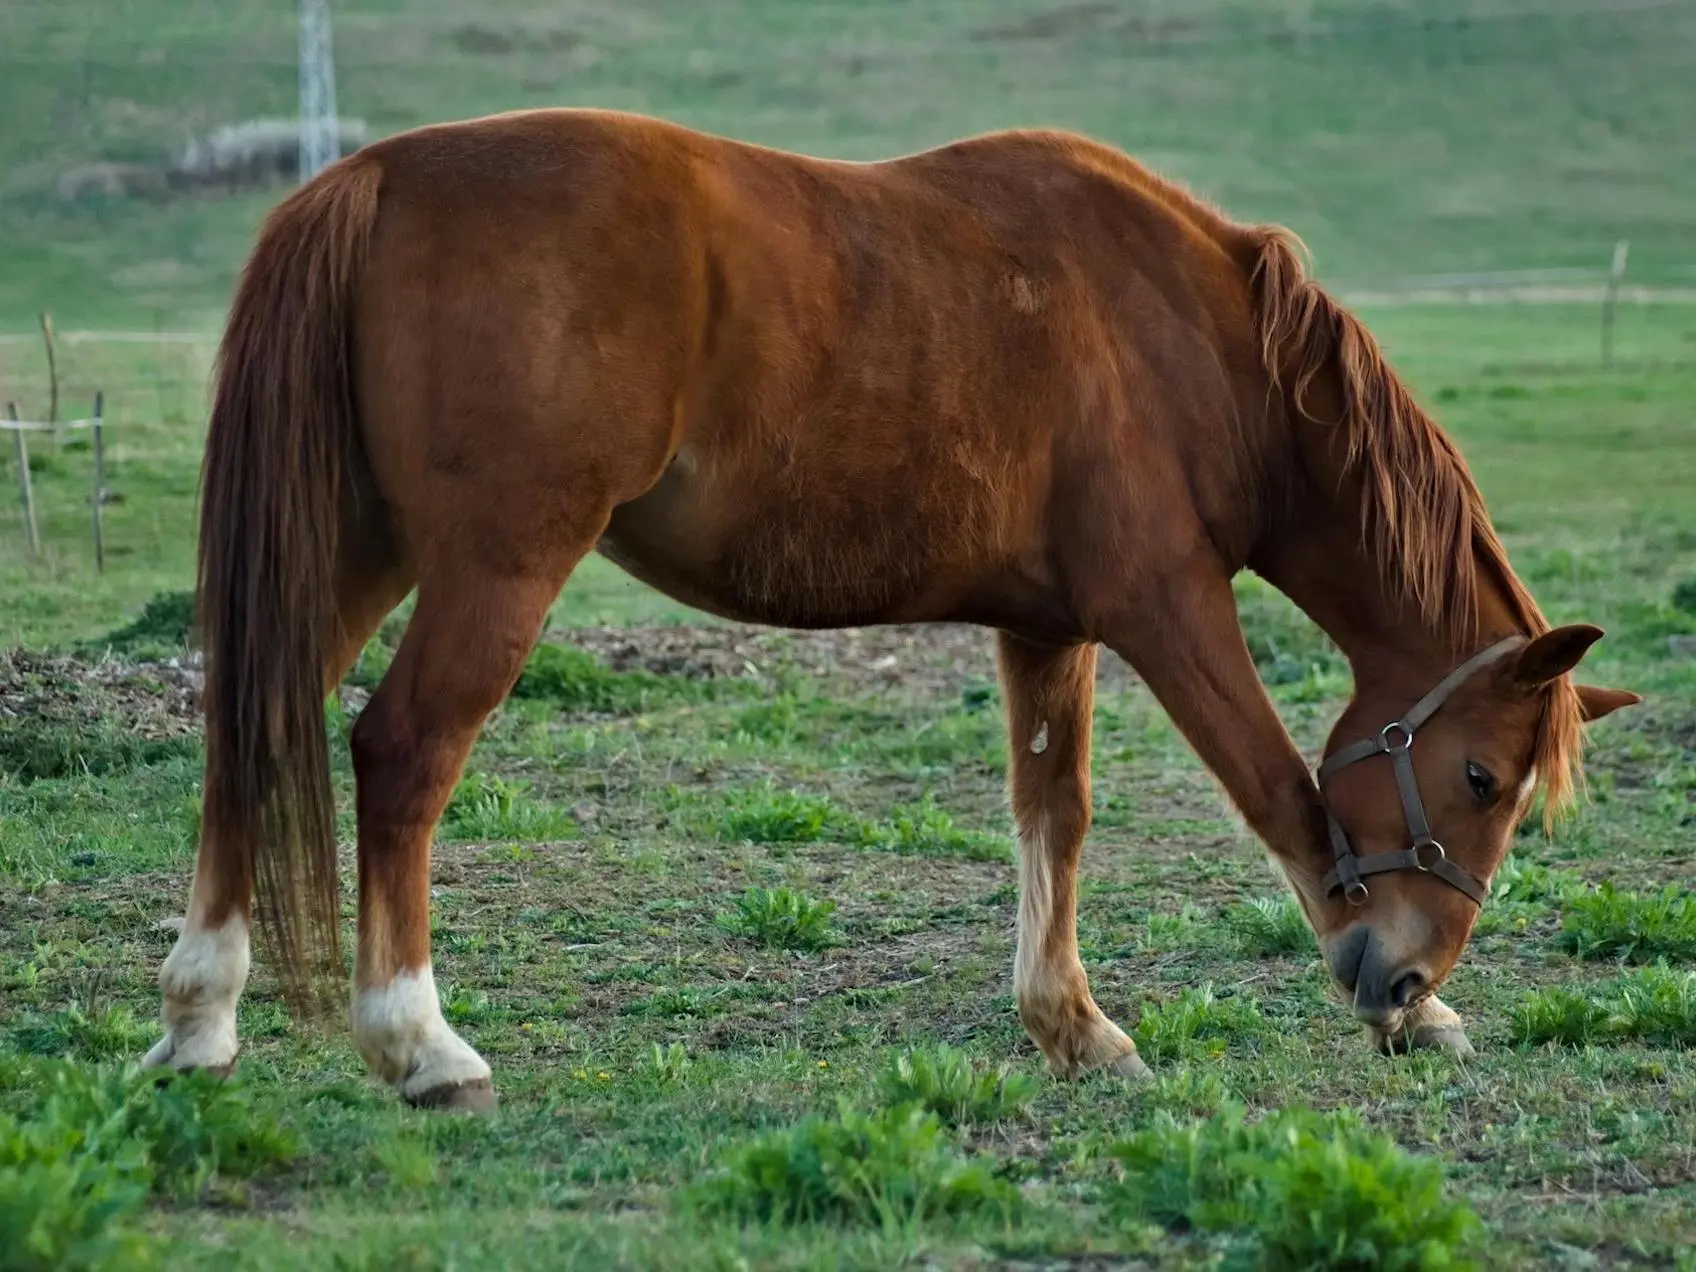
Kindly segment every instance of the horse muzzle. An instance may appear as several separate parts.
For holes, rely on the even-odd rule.
[[[1352,999],[1355,1015],[1363,1022],[1377,1029],[1393,1030],[1406,1012],[1432,989],[1428,970],[1420,960],[1400,957],[1369,923],[1355,923],[1325,944],[1325,959],[1335,981]]]

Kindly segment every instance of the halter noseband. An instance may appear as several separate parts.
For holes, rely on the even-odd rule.
[[[1351,905],[1361,905],[1369,895],[1362,876],[1401,870],[1414,870],[1434,875],[1483,906],[1490,885],[1449,860],[1431,830],[1410,755],[1415,733],[1467,679],[1525,643],[1525,637],[1514,635],[1487,648],[1453,670],[1399,719],[1387,723],[1374,738],[1362,739],[1339,749],[1319,766],[1316,778],[1322,789],[1324,781],[1344,767],[1379,754],[1388,754],[1413,844],[1405,850],[1357,856],[1344,828],[1329,807],[1325,805],[1335,866],[1322,883],[1327,894],[1340,888]]]

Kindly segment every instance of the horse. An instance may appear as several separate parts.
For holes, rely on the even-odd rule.
[[[357,811],[357,930],[350,1032],[368,1067],[414,1106],[484,1111],[497,1103],[489,1065],[444,1022],[432,976],[428,888],[433,831],[484,721],[509,692],[574,566],[593,550],[677,601],[729,619],[804,629],[948,621],[992,629],[1005,716],[1019,888],[1013,982],[1018,1017],[1055,1076],[1147,1073],[1133,1041],[1094,1002],[1075,936],[1077,870],[1091,815],[1090,740],[1096,650],[1106,645],[1135,670],[1268,851],[1314,931],[1334,986],[1379,1047],[1468,1047],[1463,1022],[1436,994],[1461,954],[1513,832],[1541,792],[1546,816],[1570,804],[1581,780],[1584,725],[1641,700],[1634,692],[1578,685],[1571,673],[1603,631],[1589,623],[1551,627],[1512,568],[1461,453],[1397,377],[1365,325],[1309,276],[1301,240],[1280,225],[1238,222],[1113,147],[1067,130],[1005,129],[874,162],[833,161],[741,142],[641,114],[565,109],[515,112],[415,129],[364,146],[291,192],[266,218],[239,279],[219,352],[203,467],[196,582],[206,750],[198,851],[185,925],[159,973],[165,1034],[143,1063],[227,1072],[237,1059],[236,1009],[257,931],[297,1018],[347,1003],[325,702],[382,620],[414,590],[416,603],[392,664],[350,730]],[[1278,719],[1240,631],[1231,580],[1245,568],[1268,580],[1325,630],[1351,665],[1354,686],[1315,775]]]

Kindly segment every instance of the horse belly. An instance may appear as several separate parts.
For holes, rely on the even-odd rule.
[[[777,490],[747,474],[722,472],[708,479],[694,457],[683,451],[654,489],[617,509],[598,546],[600,553],[641,581],[688,605],[731,619],[792,627],[829,627],[943,618],[982,576],[984,562],[962,542],[959,528],[974,518],[933,516],[905,491],[863,482],[855,492],[844,475],[827,497],[823,481]]]

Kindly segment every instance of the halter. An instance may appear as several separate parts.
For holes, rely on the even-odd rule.
[[[1351,905],[1362,905],[1369,895],[1362,876],[1401,870],[1413,870],[1431,874],[1462,892],[1482,907],[1490,885],[1449,860],[1431,831],[1410,754],[1415,734],[1470,677],[1525,643],[1524,636],[1513,635],[1487,648],[1456,668],[1399,718],[1385,725],[1376,737],[1359,740],[1338,750],[1319,766],[1316,778],[1322,789],[1325,780],[1347,765],[1381,754],[1389,755],[1413,846],[1403,850],[1360,856],[1355,853],[1344,828],[1327,804],[1326,813],[1336,865],[1323,882],[1327,894],[1340,888]]]

